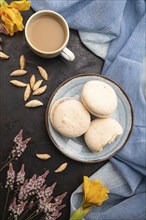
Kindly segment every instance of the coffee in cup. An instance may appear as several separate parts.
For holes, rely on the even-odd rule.
[[[25,32],[26,39],[29,45],[34,52],[38,55],[42,57],[49,58],[54,57],[60,54],[65,58],[68,60],[73,61],[74,59],[74,55],[66,46],[68,42],[69,38],[69,29],[67,23],[63,17],[57,13],[53,11],[48,10],[44,10],[36,13],[32,15],[26,23]]]

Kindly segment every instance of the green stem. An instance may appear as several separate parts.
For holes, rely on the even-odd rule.
[[[11,196],[10,199],[9,205],[11,205],[14,200],[15,196],[16,196],[17,192],[15,192],[14,195]],[[12,216],[9,216],[8,219],[7,218],[8,213],[9,215],[9,210],[6,214],[5,219],[6,217],[6,220],[8,220],[13,219]]]
[[[10,204],[13,202],[15,197],[17,193],[15,192],[11,199]]]
[[[30,220],[30,219],[36,212],[35,210],[26,220]]]
[[[5,162],[6,164],[9,160],[9,156],[10,158],[11,153],[10,153],[7,158]]]
[[[70,218],[69,220],[82,220],[85,216],[85,214],[86,216],[92,207],[84,208],[81,206],[80,208],[76,210]]]
[[[9,159],[11,155],[12,151],[11,151],[8,156],[5,162],[5,163],[8,162]],[[16,148],[17,144],[15,144],[12,149],[12,150]]]
[[[28,209],[24,212],[23,212],[19,219],[19,220],[24,218],[26,215],[26,213],[27,215],[30,210],[31,209]],[[37,201],[31,206],[33,207],[39,202]]]
[[[11,199],[10,200],[9,205],[11,205],[16,195],[16,191],[13,196],[12,194],[12,197],[10,197]],[[9,212],[10,211],[8,211],[5,217],[7,217],[7,216]],[[12,218],[11,215],[8,219],[8,220]],[[6,220],[7,220],[7,219],[6,218]]]
[[[8,199],[10,190],[9,191],[9,187],[7,193],[7,194],[4,207],[3,213],[2,220],[4,220],[6,208],[7,208]]]
[[[6,167],[7,167],[8,164],[6,163],[7,164],[3,164],[5,165],[0,168],[0,172]]]
[[[30,220],[40,214],[41,212],[38,212],[37,214],[36,211],[31,214],[26,220]],[[35,213],[36,213],[36,214]]]
[[[4,164],[5,165],[0,168],[0,173],[13,159],[14,158],[9,159],[9,158],[11,154],[11,152],[10,152]],[[13,149],[17,146],[15,145],[14,145]],[[2,0],[0,0],[0,1],[1,1]]]
[[[0,172],[9,165],[9,164],[13,159],[12,157],[7,163],[7,160],[6,160],[4,165],[0,168]]]
[[[12,218],[12,216],[9,216],[7,220],[11,220]]]

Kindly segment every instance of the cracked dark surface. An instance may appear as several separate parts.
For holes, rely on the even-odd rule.
[[[74,62],[69,62],[60,57],[52,59],[44,59],[37,56],[30,50],[25,40],[24,32],[19,32],[13,37],[3,36],[3,51],[10,56],[9,60],[0,61],[0,130],[0,166],[3,164],[13,145],[13,139],[20,129],[24,128],[24,136],[33,138],[28,148],[20,159],[13,164],[17,171],[24,162],[26,172],[28,177],[35,173],[39,175],[49,168],[50,173],[47,179],[48,185],[57,180],[57,185],[55,191],[56,196],[66,191],[69,193],[64,201],[67,205],[63,210],[63,214],[60,218],[61,220],[65,220],[69,219],[70,205],[70,195],[82,182],[83,175],[89,176],[99,169],[105,162],[92,164],[86,164],[74,161],[68,158],[58,151],[49,138],[47,132],[45,125],[45,110],[50,96],[60,83],[72,76],[83,73],[100,73],[102,68],[103,62],[100,58],[97,57],[82,44],[79,38],[77,31],[71,30],[70,38],[68,46],[75,54],[76,58]],[[37,76],[37,80],[42,78],[38,75],[37,64],[45,68],[49,74],[49,79],[47,82],[48,89],[43,95],[39,97],[39,100],[43,101],[44,106],[39,108],[33,109],[26,108],[23,99],[24,88],[18,88],[10,84],[11,76],[10,78],[10,73],[14,70],[19,68],[19,58],[22,53],[26,58],[27,64],[26,68],[29,74],[18,79],[27,82],[32,74],[33,73]],[[68,168],[62,173],[58,174],[54,173],[54,170],[63,162],[68,162]],[[36,153],[48,153],[51,155],[51,159],[47,161],[38,160],[35,156]],[[23,13],[24,20],[24,24],[33,12],[31,9],[30,11]],[[6,173],[6,169],[0,176],[0,181],[3,186]],[[0,207],[2,210],[3,203],[3,199],[0,199]],[[5,197],[5,193],[1,193],[1,198]]]

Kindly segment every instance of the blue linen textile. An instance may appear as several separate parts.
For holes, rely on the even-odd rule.
[[[108,51],[106,57],[104,66],[101,74],[114,80],[123,88],[130,98],[134,112],[134,127],[129,140],[123,149],[102,168],[94,174],[91,178],[99,178],[109,187],[110,191],[109,200],[100,208],[94,207],[90,213],[84,218],[88,220],[122,220],[137,219],[142,220],[146,219],[146,135],[146,95],[141,85],[142,73],[142,67],[145,51],[145,42],[146,14],[145,10],[146,2],[145,0],[89,0],[72,0],[68,1],[62,0],[47,0],[41,1],[31,0],[32,6],[35,10],[48,9],[56,11],[63,15],[67,21],[70,27],[79,30],[80,36],[84,43],[95,53],[97,52],[92,48],[100,49],[96,47],[96,39],[98,44],[103,43],[103,50],[106,43]],[[74,211],[79,205],[81,197],[81,187],[79,187],[73,194],[71,198],[71,211]],[[103,41],[99,43],[97,35],[103,36]]]

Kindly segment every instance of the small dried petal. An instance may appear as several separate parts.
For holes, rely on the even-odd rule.
[[[23,70],[24,70],[26,65],[26,61],[24,55],[21,55],[20,58],[20,69]]]
[[[25,106],[31,108],[41,106],[44,104],[40,101],[38,100],[32,100],[28,102],[28,104],[27,102]]]
[[[45,69],[40,66],[38,66],[38,69],[43,79],[48,80],[48,75]]]
[[[43,160],[47,160],[48,159],[52,157],[48,154],[36,154],[36,157]]]
[[[38,80],[35,84],[33,88],[33,91],[37,90],[40,86],[42,84],[43,80]]]
[[[30,85],[32,90],[35,84],[36,78],[35,80],[35,75],[33,74],[30,79]]]
[[[12,76],[21,76],[26,74],[27,72],[28,71],[24,70],[19,69],[14,71],[9,75]]]
[[[0,51],[2,51],[2,48],[0,44]]]
[[[66,163],[64,163],[58,167],[54,172],[57,173],[61,172],[65,170],[68,164]]]
[[[9,57],[9,56],[2,52],[0,52],[0,59],[8,59]]]
[[[2,39],[0,35],[0,42],[2,42]]]
[[[33,92],[33,95],[39,95],[45,92],[46,88],[47,90],[47,85],[44,86],[39,88]]]
[[[24,95],[24,101],[25,101],[30,97],[31,91],[30,85],[28,84],[25,90]]]
[[[11,80],[10,83],[18,87],[26,87],[27,85],[27,84],[17,80]]]

